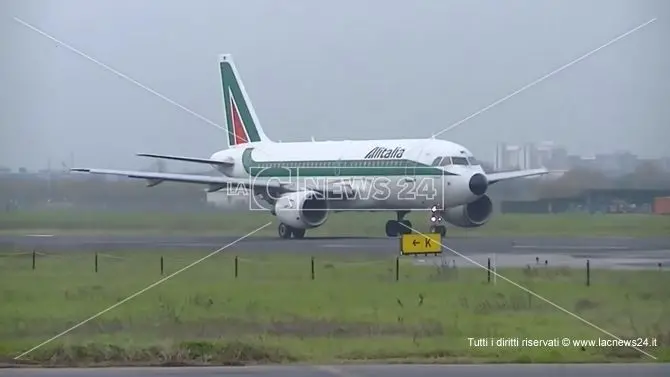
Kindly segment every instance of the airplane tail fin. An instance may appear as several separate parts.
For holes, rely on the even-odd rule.
[[[228,135],[228,142],[231,147],[235,145],[265,141],[271,141],[265,134],[257,117],[254,109],[237,70],[231,54],[224,54],[219,56],[219,61],[224,105],[226,118],[226,128]]]

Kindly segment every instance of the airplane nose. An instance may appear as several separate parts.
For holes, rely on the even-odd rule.
[[[488,184],[488,180],[483,174],[477,173],[470,178],[469,185],[470,191],[474,194],[479,196],[484,194],[487,190]]]

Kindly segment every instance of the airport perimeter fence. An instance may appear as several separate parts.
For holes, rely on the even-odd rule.
[[[451,281],[495,284],[508,276],[512,278],[554,278],[590,286],[592,282],[591,261],[586,259],[582,268],[552,266],[548,260],[542,261],[536,257],[523,267],[496,268],[494,259],[486,257],[485,264],[475,265],[463,259],[458,260],[442,257],[421,258],[404,256],[366,260],[330,260],[313,256],[261,257],[219,255],[198,263],[206,268],[197,271],[200,277],[222,278],[244,281],[267,281],[294,280],[298,281],[351,280],[361,281],[412,282]],[[188,253],[161,255],[154,253],[125,253],[118,255],[96,252],[92,254],[47,253],[34,250],[30,252],[0,253],[0,274],[3,270],[10,271],[31,270],[35,272],[46,271],[52,276],[60,273],[70,276],[78,274],[92,275],[109,274],[121,277],[135,275],[149,276],[155,272],[156,280],[186,271],[188,265],[195,269],[198,258]],[[658,270],[663,271],[662,263],[657,263]]]

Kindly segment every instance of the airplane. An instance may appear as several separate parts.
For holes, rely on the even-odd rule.
[[[83,168],[71,168],[72,171],[106,175],[113,175],[146,180],[148,188],[167,181],[207,185],[209,192],[236,189],[247,190],[251,198],[259,199],[278,221],[278,234],[281,239],[304,238],[306,230],[325,225],[330,213],[350,211],[380,211],[395,212],[397,218],[386,221],[385,236],[395,237],[412,232],[412,223],[404,218],[410,212],[431,210],[430,231],[446,235],[446,224],[469,228],[482,226],[488,222],[492,213],[492,201],[486,193],[490,185],[506,180],[548,174],[547,169],[536,169],[486,173],[470,151],[462,145],[434,138],[324,141],[290,142],[275,142],[265,134],[247,93],[231,54],[221,54],[218,58],[229,148],[214,153],[208,158],[202,158],[138,152],[138,156],[210,165],[219,172],[218,176]]]

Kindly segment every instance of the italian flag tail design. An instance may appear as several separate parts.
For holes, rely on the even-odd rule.
[[[223,94],[223,99],[226,118],[226,130],[228,134],[228,138],[229,146],[265,141],[269,141],[262,129],[247,93],[241,80],[230,53],[219,57],[219,61]]]

